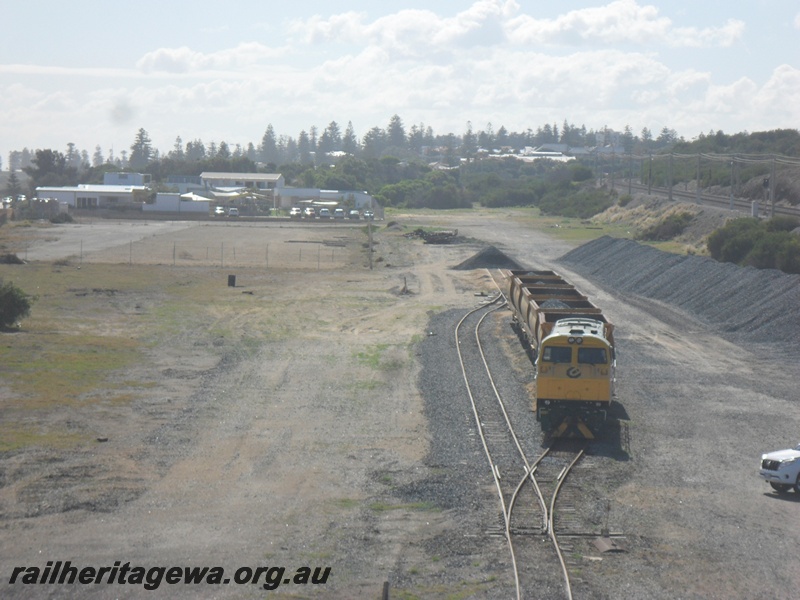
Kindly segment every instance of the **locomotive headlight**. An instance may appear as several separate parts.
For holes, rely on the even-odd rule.
[[[576,340],[575,337],[569,337],[568,339],[568,343],[571,344],[575,343]]]
[[[583,343],[583,338],[579,337],[575,339],[575,342],[580,345],[581,344]]]

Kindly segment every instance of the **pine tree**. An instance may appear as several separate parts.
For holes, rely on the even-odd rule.
[[[152,158],[152,148],[151,141],[148,134],[144,128],[140,128],[137,133],[136,138],[131,148],[131,152],[129,162],[130,168],[135,169],[141,169],[145,168]]]

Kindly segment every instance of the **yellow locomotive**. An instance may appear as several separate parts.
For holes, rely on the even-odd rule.
[[[503,270],[508,302],[513,312],[513,319],[524,339],[529,345],[535,359],[536,377],[535,412],[543,430],[555,437],[581,437],[592,439],[601,428],[607,416],[614,391],[615,369],[613,326],[606,320],[601,311],[571,285],[553,271],[527,271]]]

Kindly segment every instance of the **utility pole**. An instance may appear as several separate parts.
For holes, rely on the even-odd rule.
[[[633,165],[632,150],[629,154],[628,177],[628,196],[632,195],[632,163]]]
[[[729,209],[733,211],[734,205],[734,175],[735,155],[732,161],[731,159],[730,166],[730,186],[729,205]]]
[[[611,189],[614,190],[615,188],[615,153],[612,149],[612,156],[610,173],[611,177]]]
[[[696,203],[701,204],[700,178],[701,162],[701,156],[698,152],[697,159],[696,186]]]
[[[670,203],[673,199],[673,154],[671,153],[669,154],[668,173],[668,196]]]
[[[771,203],[771,211],[770,215],[773,219],[775,215],[775,196],[774,192],[775,180],[775,166],[776,162],[774,156],[772,159],[771,175],[769,179],[769,191]]]

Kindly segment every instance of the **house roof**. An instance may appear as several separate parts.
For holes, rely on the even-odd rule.
[[[236,180],[259,181],[274,182],[279,180],[283,176],[279,173],[241,173],[219,172],[204,172],[200,174],[200,178],[206,180],[221,180],[225,181]]]
[[[82,184],[77,186],[39,187],[36,188],[37,192],[42,191],[64,191],[94,193],[132,193],[136,191],[147,191],[150,189],[146,186],[107,185],[99,184]]]

